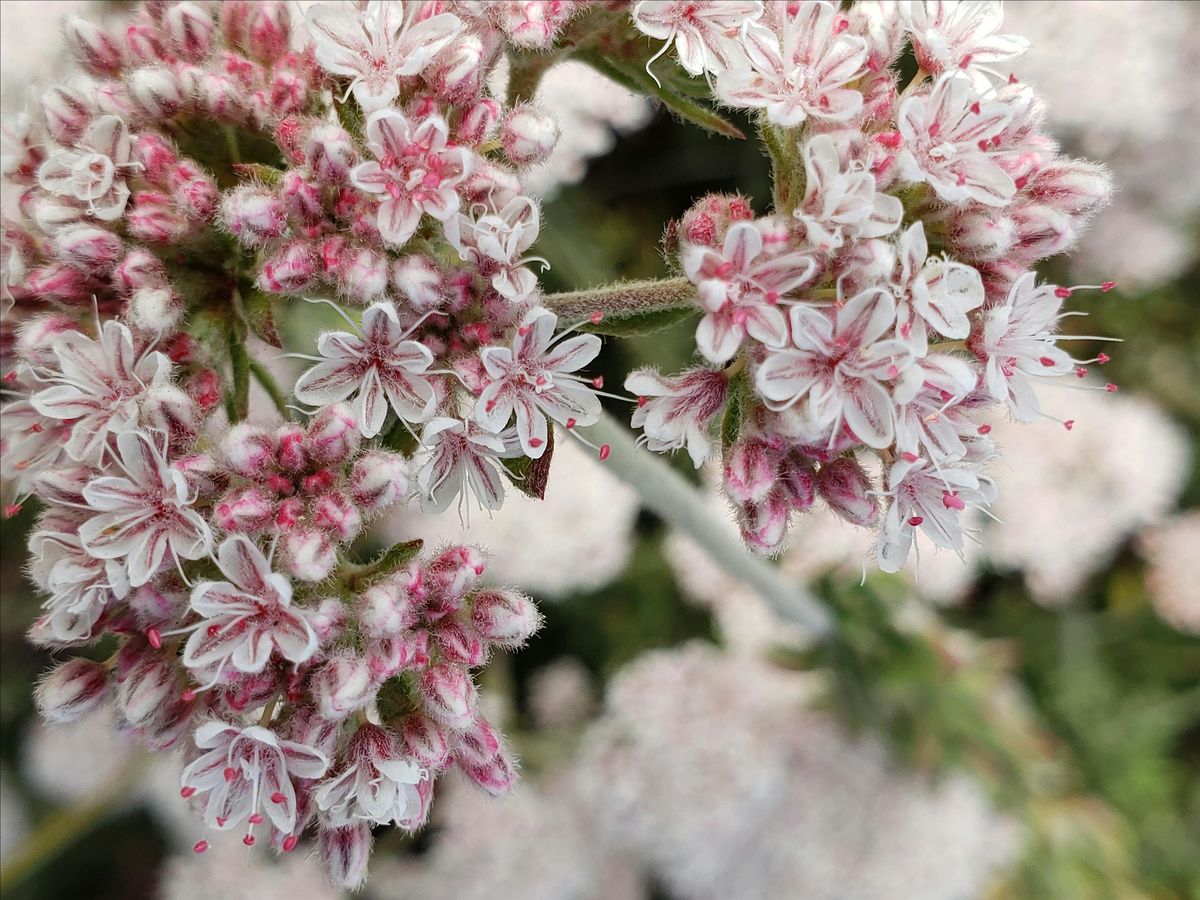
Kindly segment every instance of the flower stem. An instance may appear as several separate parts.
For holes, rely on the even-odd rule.
[[[248,357],[248,363],[250,372],[269,396],[277,409],[286,422],[292,419],[291,412],[287,405],[286,398],[278,384],[264,365],[252,357]]]
[[[701,494],[659,457],[637,447],[630,431],[605,412],[598,423],[588,430],[588,439],[608,445],[610,451],[605,465],[618,477],[636,490],[645,506],[697,543],[728,574],[756,591],[781,618],[805,631],[814,642],[831,635],[834,627],[832,618],[824,606],[801,585],[788,581],[776,567],[752,555],[721,520]]]
[[[597,312],[607,316],[625,317],[636,314],[690,308],[697,304],[696,288],[686,277],[617,283],[596,288],[545,295],[543,304],[564,319],[584,319]]]

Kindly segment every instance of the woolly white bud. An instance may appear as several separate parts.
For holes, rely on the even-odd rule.
[[[514,165],[525,166],[544,162],[552,152],[557,143],[560,134],[558,126],[550,115],[539,108],[529,104],[523,104],[513,109],[506,118],[501,129],[500,140],[507,156]]]

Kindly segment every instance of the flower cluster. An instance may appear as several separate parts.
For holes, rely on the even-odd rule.
[[[633,20],[647,36],[669,41],[686,71],[707,75],[719,102],[755,111],[775,172],[774,210],[759,217],[742,197],[706,196],[668,230],[667,248],[696,292],[702,315],[695,337],[704,365],[669,378],[648,370],[631,374],[625,387],[640,397],[633,421],[652,450],[687,448],[697,466],[714,454],[711,428],[721,416],[724,485],[750,547],[770,555],[781,549],[793,514],[808,509],[818,496],[847,521],[878,531],[873,551],[886,572],[902,567],[919,528],[939,547],[962,553],[965,509],[988,506],[996,494],[983,466],[994,454],[987,417],[1000,404],[1023,422],[1042,414],[1032,385],[1055,376],[1087,377],[1086,365],[1108,359],[1075,360],[1058,345],[1064,303],[1075,289],[1039,283],[1033,265],[1068,248],[1112,189],[1102,167],[1063,156],[1042,129],[1043,105],[1032,89],[992,68],[1021,54],[1027,42],[1001,32],[1000,3],[856,3],[848,11],[823,0],[782,3],[645,2],[634,5]],[[909,47],[920,67],[905,85],[896,63]]]
[[[472,674],[495,648],[519,647],[541,621],[531,601],[514,591],[482,586],[484,551],[456,545],[422,557],[418,543],[396,545],[364,564],[354,544],[381,512],[417,499],[424,509],[498,509],[510,487],[538,496],[544,489],[557,423],[569,431],[600,416],[595,384],[580,372],[601,349],[595,334],[564,335],[540,297],[529,253],[542,221],[523,176],[554,150],[558,126],[538,105],[493,97],[487,81],[508,47],[545,50],[580,9],[578,3],[338,3],[312,6],[299,22],[284,2],[143,3],[112,25],[69,17],[63,31],[79,67],[4,129],[3,175],[19,200],[3,224],[3,433],[9,515],[31,496],[41,508],[30,541],[29,575],[47,598],[30,637],[53,649],[117,639],[110,660],[68,659],[38,689],[42,712],[66,722],[111,701],[123,727],[155,749],[184,749],[182,792],[212,826],[289,851],[314,824],[325,867],[339,885],[362,883],[376,824],[415,829],[427,820],[435,776],[452,765],[488,792],[503,793],[515,783],[516,764],[479,706]],[[278,384],[261,348],[283,346],[276,318],[309,309],[297,297],[330,296],[347,328],[320,334],[308,368],[294,384]]]

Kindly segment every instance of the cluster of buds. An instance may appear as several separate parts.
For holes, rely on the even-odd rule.
[[[710,431],[721,420],[723,480],[749,546],[767,555],[779,552],[793,517],[821,498],[841,517],[879,533],[874,552],[882,569],[894,572],[904,564],[919,528],[940,548],[962,552],[966,509],[987,507],[995,488],[982,467],[995,453],[987,420],[1000,405],[1024,422],[1041,416],[1034,386],[1055,376],[1087,377],[1087,366],[1109,358],[1075,359],[1058,346],[1063,304],[1076,289],[1038,283],[1032,265],[1071,246],[1092,213],[1110,199],[1110,181],[1101,166],[1065,157],[1041,129],[1044,105],[1031,88],[991,67],[1020,55],[1027,42],[1000,32],[1000,4],[860,2],[844,10],[831,2],[646,2],[632,9],[636,27],[652,38],[667,40],[688,72],[707,75],[719,103],[755,111],[774,166],[774,210],[758,218],[743,197],[706,196],[667,231],[667,251],[696,291],[702,316],[695,337],[703,365],[669,378],[648,370],[632,374],[625,387],[640,397],[633,421],[653,450],[687,447],[697,466],[715,453]],[[921,68],[903,88],[895,63],[910,46]]]

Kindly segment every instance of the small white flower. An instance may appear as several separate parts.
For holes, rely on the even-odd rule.
[[[503,503],[506,484],[497,459],[507,456],[507,444],[502,436],[488,433],[472,422],[439,416],[427,423],[421,437],[423,463],[416,476],[422,508],[428,512],[442,512],[469,490],[485,510],[497,510]]]
[[[38,169],[38,181],[42,188],[56,195],[69,197],[84,204],[91,215],[103,221],[114,221],[121,218],[131,193],[125,182],[125,173],[131,166],[131,141],[127,125],[116,116],[101,116],[91,123],[83,139],[73,148],[58,148]]]
[[[497,212],[486,211],[474,218],[463,215],[447,222],[447,236],[463,260],[471,262],[482,272],[490,275],[492,285],[501,296],[515,304],[527,300],[537,288],[537,277],[524,263],[523,256],[536,240],[540,229],[540,215],[537,205],[527,197],[519,196],[511,199]]]
[[[1001,0],[973,0],[969,2],[946,2],[942,0],[903,0],[898,5],[901,18],[912,37],[916,58],[923,69],[935,74],[954,70],[991,72],[987,65],[1012,59],[1024,53],[1030,46],[1029,41],[1017,35],[996,34],[1004,19]]]
[[[650,0],[641,0],[633,7],[632,16],[637,28],[650,37],[667,42],[663,51],[673,45],[680,65],[692,75],[720,72],[742,55],[737,39],[738,28],[744,23],[759,18],[764,10],[760,0]]]
[[[875,178],[862,164],[854,161],[844,164],[832,137],[828,135],[818,135],[804,144],[803,155],[806,174],[805,197],[793,214],[804,226],[808,242],[826,252],[837,250],[848,239],[880,238],[898,229],[903,216],[903,206],[899,198],[876,191]]]
[[[724,406],[728,392],[728,377],[721,371],[697,367],[672,378],[663,378],[653,370],[643,369],[630,373],[625,382],[625,389],[638,396],[638,406],[632,415],[631,427],[642,429],[644,442],[655,452],[671,452],[682,447],[686,448],[697,469],[712,455],[711,421]]]
[[[112,599],[124,599],[130,587],[123,566],[114,559],[99,559],[83,547],[78,535],[59,532],[38,531],[29,538],[31,578],[50,595],[44,605],[47,624],[55,639],[63,641],[75,641],[91,637],[92,629]]]
[[[347,751],[347,763],[341,772],[317,786],[312,798],[332,826],[342,827],[364,821],[380,825],[394,824],[401,825],[418,814],[421,807],[421,799],[417,785],[429,778],[427,772],[414,762],[401,757],[392,735],[377,726],[368,723],[359,727]]]
[[[963,340],[970,334],[971,324],[967,314],[983,304],[985,296],[981,275],[972,266],[938,257],[929,258],[923,222],[917,221],[901,236],[897,246],[900,272],[892,286],[900,302],[898,319],[901,332],[919,346],[927,341],[927,326],[946,338]]]

